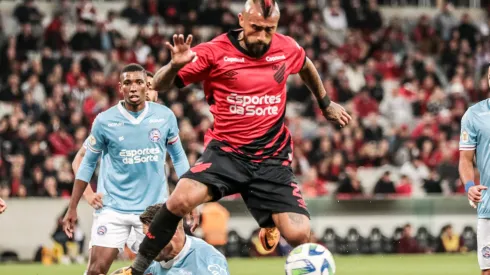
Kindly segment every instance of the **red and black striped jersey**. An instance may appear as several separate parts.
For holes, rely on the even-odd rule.
[[[211,140],[217,140],[224,144],[223,150],[235,153],[247,159],[257,162],[270,161],[288,164],[292,159],[292,142],[290,133],[285,125],[286,92],[286,81],[289,75],[298,73],[302,68],[306,59],[305,51],[290,37],[279,34],[275,34],[265,54],[259,58],[250,57],[244,49],[240,46],[237,38],[239,31],[232,31],[226,34],[222,34],[209,42],[200,44],[191,49],[196,53],[196,58],[179,71],[176,81],[177,86],[183,87],[191,83],[203,81],[205,95],[210,106],[210,110],[214,117],[214,125],[207,133],[205,139],[206,144]]]

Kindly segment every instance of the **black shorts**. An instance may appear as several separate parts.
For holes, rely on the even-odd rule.
[[[251,214],[261,227],[271,227],[275,225],[272,219],[272,214],[277,213],[286,213],[290,212],[302,214],[310,218],[306,205],[303,199],[297,182],[290,166],[286,166],[253,162],[242,159],[231,153],[223,151],[215,142],[211,142],[207,147],[202,156],[191,169],[182,176],[182,178],[188,178],[202,183],[206,185],[211,189],[213,196],[213,201],[217,201],[223,197],[234,194],[240,193]]]

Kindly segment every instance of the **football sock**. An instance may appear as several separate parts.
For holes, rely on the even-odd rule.
[[[143,274],[158,254],[170,241],[174,235],[180,221],[181,221],[182,217],[176,215],[169,211],[165,203],[157,213],[154,218],[144,239],[139,248],[139,250],[135,260],[132,265],[133,275]]]

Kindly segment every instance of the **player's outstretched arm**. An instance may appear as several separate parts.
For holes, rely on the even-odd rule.
[[[312,61],[307,57],[304,65],[299,74],[305,84],[309,89],[315,96],[325,118],[330,121],[336,123],[342,127],[347,125],[350,122],[351,118],[350,116],[342,106],[330,100],[324,87],[320,76]]]
[[[96,193],[93,190],[90,184],[88,184],[83,194],[84,199],[95,209],[99,209],[103,207],[102,198],[102,194]],[[76,175],[78,171],[82,161],[86,153],[86,149],[83,145],[77,153],[72,163],[72,168],[73,170],[75,175]]]
[[[465,185],[465,189],[468,194],[468,198],[472,207],[476,208],[476,203],[481,202],[482,194],[481,190],[487,189],[487,187],[482,185],[475,185],[474,180],[474,164],[475,150],[461,150],[460,153],[459,170],[460,178],[464,185]]]
[[[170,50],[171,54],[171,61],[166,65],[157,71],[154,76],[153,81],[153,86],[155,90],[162,91],[168,91],[173,85],[178,72],[182,68],[193,60],[196,55],[191,49],[192,39],[192,35],[189,35],[184,42],[184,35],[180,34],[180,35],[173,34],[173,45],[166,41],[166,47]]]

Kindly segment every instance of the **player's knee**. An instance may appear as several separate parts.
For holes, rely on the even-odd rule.
[[[109,270],[109,266],[106,264],[99,261],[94,261],[90,263],[87,273],[87,275],[95,275],[106,274]]]
[[[487,270],[482,270],[482,273],[480,274],[485,275],[490,275],[490,269],[485,269]]]
[[[290,227],[286,230],[284,230],[281,233],[288,243],[294,247],[298,246],[302,244],[307,243],[310,241],[311,232],[310,227],[309,225],[303,225],[305,226],[297,227]]]
[[[191,212],[194,207],[194,203],[190,200],[190,198],[187,194],[183,194],[173,193],[171,197],[167,200],[166,204],[168,209],[174,214],[182,217]]]

